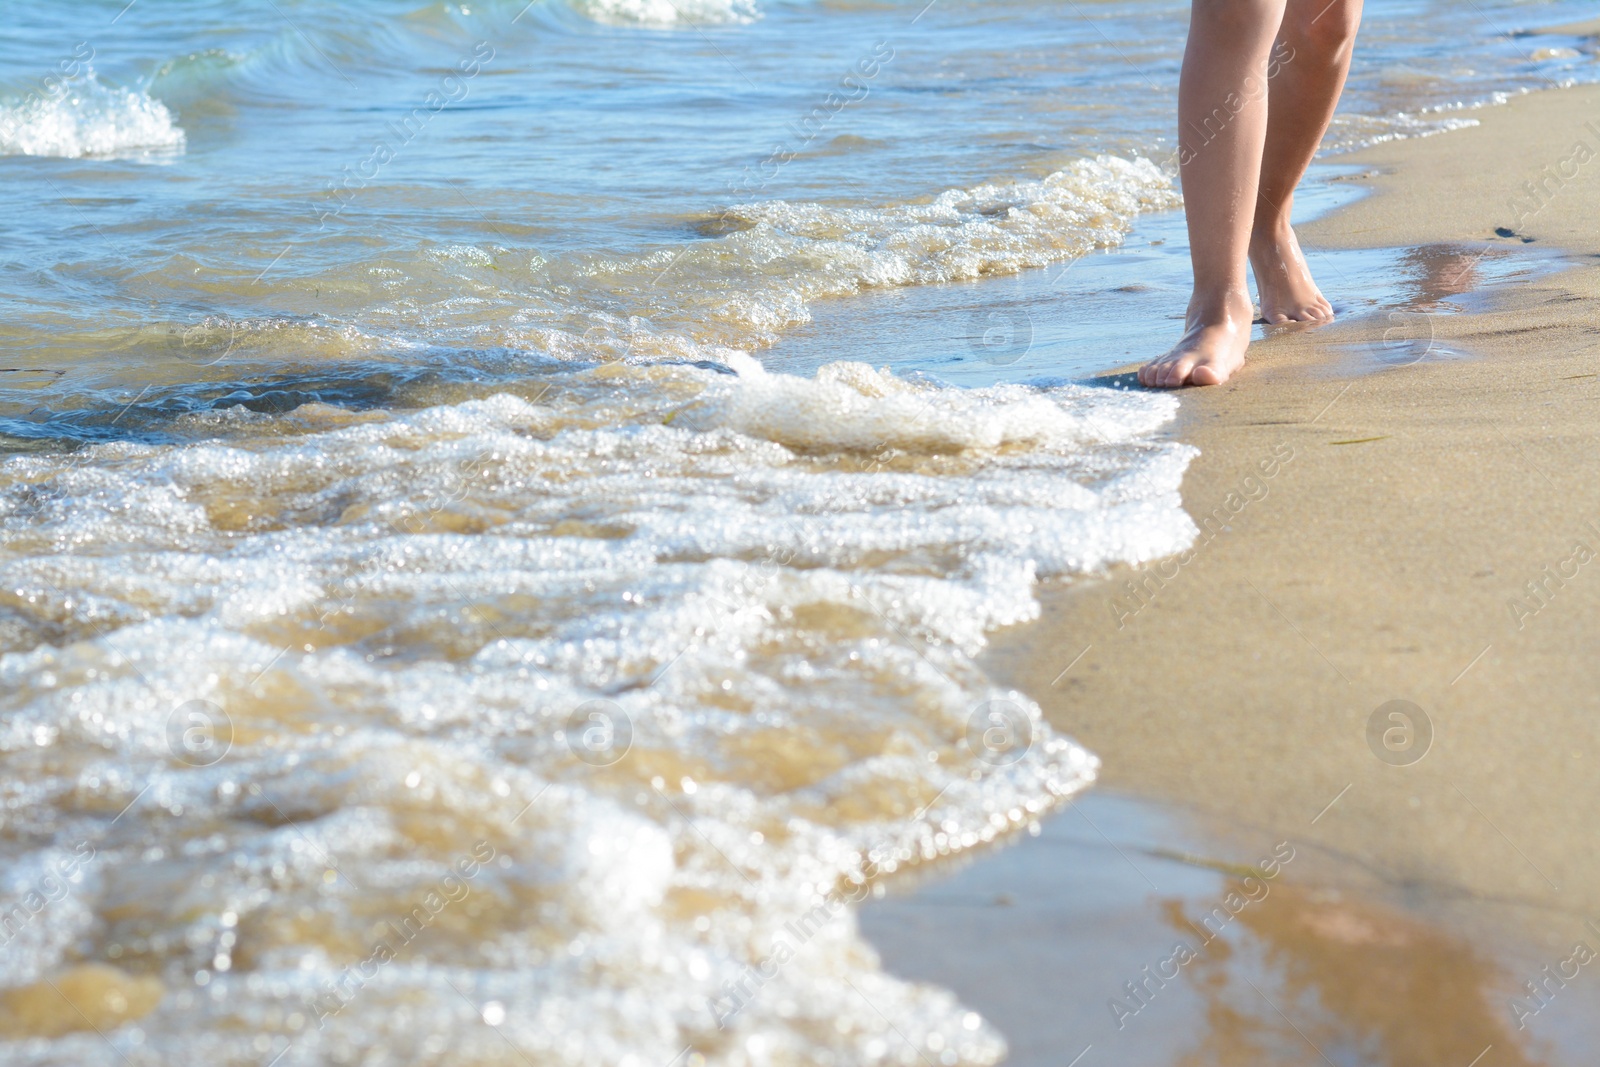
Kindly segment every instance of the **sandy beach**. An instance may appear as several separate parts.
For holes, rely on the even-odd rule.
[[[1252,348],[1246,370],[1223,388],[1186,391],[1176,437],[1200,447],[1182,493],[1203,534],[1185,557],[1045,590],[1042,622],[1006,632],[989,657],[998,675],[1041,700],[1051,721],[1105,759],[1099,795],[1031,841],[958,875],[968,907],[940,885],[863,918],[893,971],[938,977],[1007,1030],[1015,1062],[1345,1063],[1459,1064],[1579,1063],[1600,1011],[1600,967],[1586,961],[1600,941],[1600,784],[1600,667],[1592,653],[1600,619],[1600,373],[1600,92],[1591,87],[1537,92],[1472,114],[1479,126],[1344,156],[1373,194],[1303,230],[1310,249],[1407,246],[1418,283],[1409,308],[1313,329],[1283,329]],[[1154,985],[1139,976],[1208,910],[1206,894],[1240,883],[1282,841],[1296,857],[1184,976]],[[1487,293],[1475,291],[1483,256],[1544,257],[1549,273]],[[965,939],[965,962],[907,935],[934,916],[987,933]],[[1112,1001],[1143,1014],[1122,980],[1138,981],[1162,1038],[1134,1038]],[[1217,882],[1183,890],[1179,873],[1211,868]],[[1109,897],[1080,891],[1094,876],[1121,887]],[[1338,305],[1339,276],[1319,277]]]

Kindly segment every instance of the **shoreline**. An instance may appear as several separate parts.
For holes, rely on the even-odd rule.
[[[1215,528],[1182,568],[1169,563],[1041,589],[1041,621],[998,636],[986,660],[993,676],[1037,698],[1052,723],[1103,758],[1099,797],[1135,802],[1174,821],[1174,845],[1248,864],[1273,840],[1295,841],[1299,858],[1235,950],[1265,1001],[1314,991],[1322,1006],[1303,1009],[1295,1025],[1337,1045],[1365,1040],[1402,1062],[1567,1063],[1585,1045],[1600,1005],[1600,974],[1566,979],[1535,999],[1521,983],[1567,971],[1575,940],[1600,943],[1584,922],[1600,915],[1600,858],[1586,847],[1600,818],[1600,732],[1594,724],[1600,668],[1586,652],[1600,623],[1599,533],[1600,447],[1600,233],[1600,87],[1583,86],[1530,94],[1476,113],[1481,125],[1341,156],[1373,194],[1301,228],[1312,249],[1409,246],[1415,288],[1403,307],[1317,329],[1280,330],[1253,346],[1247,368],[1225,386],[1187,391],[1174,435],[1201,448],[1182,486],[1186,511]],[[945,970],[937,951],[893,936],[930,889],[862,917],[893,971]],[[1559,247],[1565,268],[1473,295],[1483,255],[1526,256]],[[988,1005],[1049,990],[1056,977],[1024,967],[989,977]],[[1055,1034],[1105,1021],[1107,1007],[1065,998],[1037,1018]],[[1101,963],[1076,957],[1074,939],[1094,937],[1068,900],[1056,954],[1066,968]],[[1289,1019],[1230,997],[1209,1006],[1243,1013],[1257,1039]],[[1341,982],[1363,975],[1377,987],[1438,993],[1364,1001]],[[1005,862],[987,856],[950,883],[989,884]],[[1116,853],[1101,858],[1122,872],[1124,893],[1145,895]],[[1191,1019],[1199,1043],[1221,1039],[1203,1011]],[[1045,1035],[1008,1033],[1015,1047],[1040,1048]],[[1022,925],[1010,933],[1019,954],[1029,935]],[[1081,1048],[1062,1037],[1060,1063]]]

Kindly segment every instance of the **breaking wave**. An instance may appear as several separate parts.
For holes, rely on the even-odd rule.
[[[52,86],[53,91],[38,91],[0,106],[0,155],[20,155],[70,158],[124,158],[180,153],[185,147],[185,134],[168,108],[145,92],[102,84],[91,70],[81,77]]]

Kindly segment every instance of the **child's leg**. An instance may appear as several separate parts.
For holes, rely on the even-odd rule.
[[[1334,313],[1312,279],[1289,221],[1294,191],[1322,140],[1343,87],[1362,10],[1362,0],[1288,0],[1273,62],[1268,125],[1250,251],[1263,317],[1269,323],[1330,320]]]
[[[1245,274],[1268,124],[1266,77],[1270,54],[1282,23],[1286,0],[1193,0],[1190,30],[1180,82],[1179,117],[1179,158],[1195,284],[1188,310],[1186,335],[1172,351],[1140,369],[1139,380],[1147,386],[1209,385],[1223,382],[1243,362],[1254,314]]]

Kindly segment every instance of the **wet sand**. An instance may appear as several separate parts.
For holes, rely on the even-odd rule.
[[[1302,231],[1311,248],[1407,246],[1412,293],[1405,307],[1319,329],[1276,330],[1227,387],[1187,392],[1177,435],[1202,449],[1184,484],[1185,505],[1204,532],[1186,558],[1043,591],[1043,620],[1002,636],[989,658],[996,674],[1039,699],[1051,721],[1104,758],[1101,790],[1032,839],[923,890],[870,907],[861,920],[892,970],[948,985],[1007,1032],[1016,1064],[1287,1063],[1497,1065],[1590,1063],[1600,1034],[1600,922],[1600,282],[1600,88],[1543,91],[1476,114],[1481,126],[1346,156],[1376,193]],[[1485,294],[1477,289],[1482,257],[1554,255],[1565,269]],[[1268,880],[1259,864],[1284,842],[1295,856]],[[1340,278],[1320,276],[1337,306]],[[1180,943],[1194,959],[1170,963]]]

